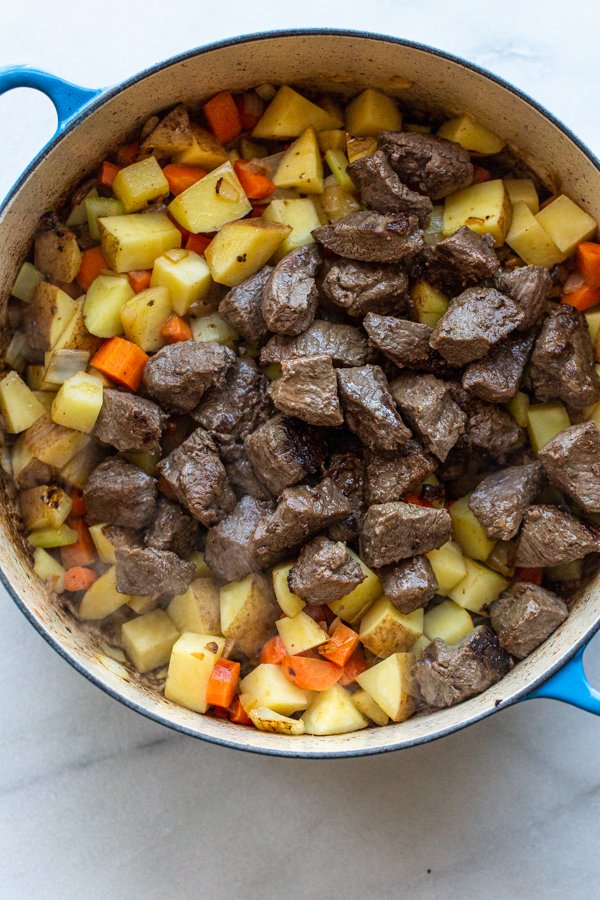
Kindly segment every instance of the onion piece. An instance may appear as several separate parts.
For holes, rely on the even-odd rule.
[[[67,349],[60,349],[51,353],[47,362],[47,366],[44,378],[47,383],[59,385],[63,384],[67,379],[80,372],[85,372],[91,355],[86,351]]]
[[[581,288],[585,283],[583,278],[579,272],[575,271],[570,275],[566,281],[563,286],[563,293],[568,294],[573,293]]]

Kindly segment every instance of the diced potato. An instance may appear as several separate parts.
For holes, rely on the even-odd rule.
[[[295,140],[284,154],[275,173],[273,180],[278,188],[295,189],[304,194],[321,194],[323,190],[323,167],[315,130],[311,126]]]
[[[313,695],[312,693],[299,688],[286,678],[281,666],[272,664],[260,664],[240,681],[240,701],[245,711],[249,714],[252,709],[265,707],[282,715],[290,716],[299,711],[307,708]]]
[[[224,224],[241,218],[251,211],[251,205],[233,168],[232,164],[228,161],[182,192],[169,205],[169,211],[178,223],[193,233],[218,231]]]
[[[506,142],[476,119],[469,112],[443,123],[438,132],[438,136],[459,144],[466,149],[481,155],[488,155],[500,152],[504,147]]]
[[[84,372],[80,372],[67,380],[60,388],[53,403],[51,414],[53,422],[64,427],[87,433],[91,432],[102,407],[103,399],[103,387],[100,380]]]
[[[100,523],[90,526],[89,530],[100,560],[104,564],[114,565],[116,561],[115,554],[115,546],[110,540],[106,532],[111,526],[104,523]]]
[[[202,634],[221,634],[220,607],[220,594],[219,587],[211,577],[201,577],[195,579],[190,585],[186,592],[173,598],[169,604],[166,611],[173,621],[180,632],[190,632]]]
[[[145,213],[119,216],[110,216],[99,220],[99,228],[104,255],[110,266],[115,272],[122,273],[138,269],[149,269],[153,267],[156,258],[168,250],[181,247],[182,234],[165,213]]]
[[[352,694],[352,701],[359,711],[376,725],[383,726],[387,725],[389,721],[389,717],[387,713],[383,711],[364,689],[362,689]]]
[[[423,658],[424,651],[431,641],[424,633],[417,640],[411,649],[411,651],[414,655],[417,660],[419,660]]]
[[[552,438],[571,425],[567,410],[559,400],[550,402],[530,405],[527,412],[529,440],[533,449],[536,453],[546,445]]]
[[[132,595],[129,599],[127,605],[140,616],[145,615],[153,611],[157,608],[160,601],[159,598],[143,595]]]
[[[486,561],[486,565],[507,578],[512,578],[515,571],[514,562],[516,543],[516,539],[508,541],[497,540],[495,547]]]
[[[276,251],[282,242],[291,232],[291,226],[259,218],[226,223],[207,247],[205,255],[213,279],[218,283],[232,287],[240,284],[261,268]]]
[[[459,606],[451,600],[447,600],[425,613],[424,620],[424,632],[427,638],[431,640],[439,638],[450,644],[456,644],[473,629],[473,622],[467,610]]]
[[[35,323],[35,335],[32,341],[30,337],[33,349],[48,350],[54,347],[63,332],[78,309],[77,302],[56,286],[42,281],[36,288],[28,315]]]
[[[44,390],[42,391],[33,391],[33,393],[36,398],[44,407],[47,413],[50,413],[53,401],[55,397],[55,393],[48,390]]]
[[[192,144],[186,149],[174,154],[173,161],[182,164],[199,166],[207,171],[211,171],[227,161],[227,152],[221,143],[210,133],[196,124],[192,124]]]
[[[496,600],[509,583],[504,577],[480,563],[465,558],[467,573],[464,579],[449,592],[450,599],[460,606],[474,613],[480,613],[484,606]]]
[[[26,261],[22,265],[19,271],[11,289],[11,295],[24,302],[31,302],[35,293],[37,287],[45,278],[44,274],[37,269],[32,263]]]
[[[400,131],[402,127],[402,115],[394,100],[376,89],[368,88],[362,92],[350,102],[346,109],[346,129],[350,134],[360,136],[377,136],[384,131]]]
[[[116,568],[112,566],[103,573],[85,593],[79,609],[79,618],[83,620],[100,620],[113,613],[130,600],[129,596],[118,592],[116,586]]]
[[[274,260],[278,261],[289,253],[300,247],[313,242],[312,231],[322,225],[312,198],[300,198],[298,199],[273,199],[262,215],[263,220],[275,222],[288,226],[291,230],[276,250],[274,256]]]
[[[566,254],[562,253],[525,202],[521,201],[514,204],[511,226],[506,236],[506,243],[528,264],[550,267],[565,259]]]
[[[600,330],[600,309],[584,313],[593,345],[596,343],[597,336]]]
[[[280,637],[289,655],[296,655],[319,646],[328,640],[329,636],[311,617],[301,610],[295,616],[282,618],[275,623]]]
[[[123,648],[138,672],[142,674],[167,664],[169,660],[173,646],[178,638],[179,633],[170,617],[161,609],[157,609],[123,624],[121,630]]]
[[[120,316],[121,310],[125,303],[134,297],[134,292],[126,274],[100,274],[92,283],[87,292],[83,306],[83,315],[86,328],[91,334],[103,338],[108,338],[120,335],[124,332]]]
[[[206,691],[213,669],[223,652],[225,641],[222,637],[203,634],[183,633],[172,647],[165,687],[165,698],[199,713],[205,713],[209,707],[206,701]]]
[[[460,546],[465,554],[473,559],[484,561],[488,558],[494,546],[494,542],[487,537],[481,524],[469,507],[469,494],[452,503],[448,510],[452,521],[452,530],[454,539]]]
[[[447,311],[449,303],[448,297],[424,280],[420,280],[414,283],[411,293],[416,320],[420,323],[428,326],[434,328]]]
[[[11,370],[0,382],[0,410],[6,422],[7,432],[14,434],[22,432],[26,430],[45,414],[46,410],[17,372]]]
[[[39,547],[35,549],[33,556],[33,569],[36,575],[45,583],[49,590],[59,594],[64,593],[64,581],[65,569],[61,564],[44,549]]]
[[[64,524],[57,528],[47,527],[41,528],[34,531],[27,537],[29,542],[32,546],[50,549],[70,545],[76,543],[79,538],[78,532]]]
[[[259,730],[274,733],[290,735],[299,735],[303,734],[305,730],[303,721],[291,718],[272,711],[265,707],[258,707],[249,711],[249,716],[255,726]]]
[[[517,391],[514,397],[506,404],[506,408],[515,420],[519,427],[526,428],[528,425],[528,414],[530,403],[529,396],[523,392]]]
[[[146,207],[149,202],[165,196],[169,193],[169,184],[159,164],[153,155],[120,169],[113,182],[112,188],[115,195],[122,203],[126,214],[138,211]]]
[[[401,722],[411,717],[415,711],[416,703],[411,691],[412,670],[415,660],[414,654],[409,652],[399,652],[378,663],[359,675],[356,680],[360,687],[364,689],[377,705],[395,722]]]
[[[461,548],[455,541],[449,541],[440,548],[430,551],[426,555],[432,567],[438,583],[437,593],[445,597],[466,575],[466,568]]]
[[[61,469],[77,454],[81,451],[89,439],[87,435],[79,431],[66,428],[53,422],[49,414],[45,414],[28,429],[24,436],[25,445],[36,459],[51,466]]]
[[[91,473],[96,467],[105,457],[105,450],[98,441],[93,440],[86,443],[81,450],[74,455],[60,470],[60,477],[67,485],[82,489],[84,488]],[[73,434],[82,436],[84,438],[89,437],[81,432],[73,432]]]
[[[342,118],[323,109],[310,101],[289,86],[284,85],[278,91],[251,134],[254,138],[276,140],[296,137],[309,127],[313,127],[317,131],[325,131],[344,127]]]
[[[250,657],[258,653],[263,644],[272,635],[277,608],[269,581],[264,576],[251,574],[241,580],[224,585],[220,590],[220,608],[221,630],[224,636],[234,641],[240,651]]]
[[[328,150],[325,155],[326,161],[334,177],[341,188],[346,191],[352,193],[356,190],[354,183],[348,174],[347,169],[349,162],[344,150]]]
[[[349,691],[339,685],[335,685],[329,689],[318,694],[302,716],[305,732],[314,735],[332,735],[349,733],[368,727],[368,721],[353,702],[353,698]]]
[[[212,576],[210,568],[206,562],[204,553],[198,550],[192,552],[188,558],[188,561],[193,562],[195,567],[195,578],[208,578]]]
[[[366,156],[372,155],[377,149],[377,139],[373,137],[357,137],[351,134],[346,134],[346,150],[349,163],[351,163]]]
[[[89,351],[65,349],[59,349],[45,353],[46,364],[45,383],[52,385],[56,389],[71,377],[86,370],[89,362],[90,355]]]
[[[511,223],[512,207],[504,183],[501,179],[497,179],[475,184],[451,194],[445,199],[442,233],[444,237],[449,236],[461,227],[465,225],[478,234],[492,234],[496,247],[504,244]]]
[[[69,349],[76,350],[85,351],[92,355],[96,352],[100,344],[100,339],[94,335],[90,334],[86,327],[83,315],[83,303],[78,303],[77,308],[64,330],[54,345],[52,349],[57,350]]]
[[[329,607],[334,614],[350,624],[354,624],[360,621],[362,617],[371,606],[384,592],[379,578],[353,551],[349,550],[350,554],[360,566],[365,578],[361,583],[349,593],[343,597],[329,603]]]
[[[191,324],[192,332],[194,340],[201,342],[211,342],[220,343],[233,348],[238,340],[238,335],[225,319],[216,313],[212,313],[197,319],[192,319]]]
[[[35,238],[34,247],[34,262],[37,269],[51,279],[69,284],[75,279],[79,271],[81,263],[81,254],[75,234],[62,226],[57,225],[50,230],[38,232]]]
[[[590,240],[595,236],[597,229],[597,224],[595,220],[568,197],[561,195],[544,208],[535,216],[536,220],[543,228],[560,252],[568,256],[572,253],[580,242]]]
[[[195,252],[182,249],[168,251],[155,261],[151,278],[150,286],[163,286],[169,290],[173,311],[180,316],[186,315],[189,311],[191,306],[205,300],[211,291],[212,280],[206,260]],[[212,307],[207,306],[207,312]]]
[[[340,150],[345,151],[347,145],[346,132],[340,129],[333,129],[319,132],[317,136],[320,150],[324,153],[330,150]]]
[[[160,155],[171,156],[175,153],[182,152],[192,147],[193,138],[188,111],[184,106],[180,105],[163,117],[142,142],[141,147],[142,152],[152,150]]]
[[[360,631],[360,640],[365,647],[379,657],[387,657],[394,653],[409,650],[423,631],[423,610],[419,609],[409,614],[402,614],[384,594],[378,599],[361,620]]]
[[[58,528],[65,522],[71,511],[72,501],[63,489],[57,486],[39,485],[21,492],[19,496],[19,503],[25,529],[29,531],[45,527]]]
[[[291,591],[288,584],[288,575],[295,561],[290,562],[283,562],[274,567],[272,574],[274,591],[278,603],[281,609],[286,616],[292,618],[304,608],[306,604],[303,600]]]
[[[99,222],[101,218],[121,217],[125,212],[123,202],[115,198],[103,197],[88,195],[85,201],[88,228],[91,238],[95,240],[100,240],[102,235]]]
[[[519,179],[505,178],[504,181],[511,203],[514,205],[519,202],[524,202],[534,216],[539,210],[539,197],[534,182],[529,178]]]
[[[161,348],[165,342],[161,334],[161,330],[165,322],[172,312],[172,308],[170,296],[168,289],[164,287],[149,287],[136,295],[124,304],[120,314],[124,332],[126,338],[136,344],[146,352],[153,352]]]

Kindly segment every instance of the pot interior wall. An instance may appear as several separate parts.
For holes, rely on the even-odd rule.
[[[0,292],[3,323],[11,284],[34,233],[40,214],[53,207],[114,147],[150,115],[178,101],[195,102],[225,87],[239,89],[266,82],[327,87],[347,94],[369,84],[419,103],[456,113],[467,110],[504,137],[544,179],[558,185],[600,221],[600,176],[594,164],[561,130],[519,96],[461,64],[419,49],[373,38],[345,35],[304,34],[251,40],[213,49],[170,64],[115,94],[49,150],[5,208],[0,219]],[[493,689],[455,708],[414,718],[400,725],[336,737],[286,738],[245,729],[176,708],[131,677],[124,669],[105,656],[97,642],[50,598],[30,570],[27,551],[18,534],[14,507],[5,492],[0,523],[0,560],[5,582],[19,598],[26,614],[90,677],[158,719],[207,738],[257,750],[306,755],[373,752],[426,740],[464,725],[511,701],[563,660],[600,617],[600,588],[591,584],[578,601],[572,615],[556,634]]]

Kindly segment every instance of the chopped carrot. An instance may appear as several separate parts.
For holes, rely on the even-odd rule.
[[[489,181],[491,177],[490,171],[482,166],[474,165],[473,180],[473,184],[483,183]]]
[[[287,679],[303,690],[324,691],[336,684],[343,673],[343,669],[326,660],[307,658],[299,656],[285,656],[282,662],[282,670]]]
[[[364,651],[360,645],[359,645],[354,652],[343,669],[343,673],[339,680],[339,684],[344,686],[353,683],[358,675],[365,671],[367,667]]]
[[[61,557],[62,565],[67,569],[74,567],[82,567],[92,565],[96,558],[96,549],[88,527],[83,518],[77,517],[69,517],[68,522],[69,526],[78,533],[78,541],[73,544],[61,547]]]
[[[73,487],[69,489],[68,494],[72,502],[71,515],[78,517],[84,516],[88,512],[82,490],[78,488]]]
[[[104,341],[92,359],[90,365],[115,382],[135,391],[140,387],[144,367],[149,358],[145,352],[135,344],[120,337],[114,337]]]
[[[421,497],[415,493],[408,493],[403,499],[404,502],[409,504],[418,505],[424,507],[433,507],[433,504],[428,500]]]
[[[218,706],[215,706],[207,712],[207,715],[220,719],[229,719],[229,710],[230,709]]]
[[[121,146],[117,152],[116,156],[117,162],[120,166],[127,166],[135,162],[139,151],[139,143],[136,141],[131,141]]]
[[[582,312],[600,303],[600,287],[592,288],[588,284],[584,284],[577,289],[569,293],[563,293],[561,299],[561,303],[572,306]]]
[[[538,585],[542,585],[543,573],[542,567],[522,567],[520,568],[516,568],[514,578],[518,581],[526,581]]]
[[[318,652],[329,661],[341,667],[346,665],[356,649],[359,642],[359,635],[345,624],[340,622],[336,627],[328,642],[318,647]]]
[[[234,169],[243,188],[246,194],[249,199],[262,199],[270,195],[276,190],[276,186],[272,180],[265,174],[265,168],[258,160],[236,160],[234,163]]]
[[[193,338],[192,330],[188,322],[180,316],[172,314],[165,322],[161,329],[160,333],[167,343],[173,343],[190,340]]]
[[[220,659],[215,665],[212,671],[206,690],[206,702],[210,705],[229,707],[233,701],[236,693],[240,672],[240,663],[227,659]]]
[[[261,217],[267,208],[267,204],[258,204],[254,203],[252,206],[252,210],[249,217],[254,218]]]
[[[205,170],[197,166],[172,163],[163,168],[163,173],[168,182],[170,193],[174,195],[178,195],[200,180],[207,174]]]
[[[578,269],[585,282],[590,288],[595,289],[600,288],[600,244],[591,242],[583,242],[578,245],[577,252],[577,261]]]
[[[246,713],[238,697],[237,696],[229,708],[229,717],[231,722],[243,725],[252,725],[252,721]]]
[[[121,169],[121,167],[105,160],[102,164],[100,168],[97,180],[99,184],[108,187],[112,187],[112,185],[116,176]]]
[[[281,663],[283,659],[287,654],[285,647],[280,637],[276,636],[267,641],[261,650],[259,658],[260,663],[276,664],[277,665]]]
[[[242,125],[237,106],[230,91],[224,90],[212,97],[203,107],[204,115],[211,131],[223,144],[227,144],[236,138],[242,130]]]
[[[234,99],[240,118],[243,130],[253,130],[260,119],[262,115],[264,107],[263,101],[255,91],[249,91],[242,94],[236,95]]]
[[[157,487],[160,492],[169,499],[176,499],[176,495],[174,490],[169,483],[163,476],[159,476],[157,483]]]
[[[102,246],[96,246],[83,251],[81,255],[81,262],[79,271],[77,277],[77,281],[83,291],[87,291],[92,283],[103,269],[108,269],[109,267],[102,250]]]
[[[88,589],[96,581],[97,577],[96,573],[92,570],[83,566],[74,566],[66,570],[64,578],[65,589],[71,592],[75,592]]]
[[[148,288],[150,284],[152,274],[152,270],[132,270],[127,273],[130,284],[135,293],[138,293]]]
[[[206,249],[211,242],[212,238],[206,235],[198,234],[189,234],[189,235],[185,243],[185,249],[192,251],[202,256],[204,255]]]

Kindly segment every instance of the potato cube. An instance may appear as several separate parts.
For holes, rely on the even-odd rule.
[[[29,531],[45,527],[58,528],[65,522],[71,511],[72,501],[63,489],[57,486],[39,485],[21,492],[19,496],[19,503],[25,529]]]
[[[449,541],[440,548],[430,551],[426,555],[430,562],[438,583],[437,593],[444,596],[466,576],[466,568],[461,547],[453,541]]]
[[[192,552],[188,558],[188,561],[193,562],[195,567],[195,578],[209,578],[212,574],[210,568],[206,562],[204,553],[198,550]]]
[[[134,297],[134,292],[126,274],[101,274],[94,279],[87,292],[83,306],[83,316],[86,328],[91,334],[103,338],[107,338],[120,335],[124,332],[120,316],[121,310],[125,303]]]
[[[504,244],[511,223],[512,207],[504,183],[500,178],[489,181],[475,184],[451,194],[445,199],[442,232],[444,237],[449,236],[461,227],[465,225],[478,234],[490,233],[493,237],[496,247]]]
[[[166,196],[169,192],[169,184],[158,162],[153,155],[121,169],[117,174],[112,186],[115,195],[122,203],[126,214],[138,211],[147,206],[148,202]]]
[[[289,716],[307,707],[314,694],[299,688],[286,678],[281,666],[272,664],[260,664],[240,681],[240,700],[244,709],[248,714],[253,709],[264,707],[283,715]]]
[[[272,711],[265,707],[258,707],[249,711],[249,716],[257,729],[265,732],[292,735],[299,735],[303,734],[305,730],[303,721],[291,718]]]
[[[481,155],[487,155],[499,153],[504,147],[506,142],[476,119],[471,114],[467,113],[449,120],[442,125],[438,131],[438,136],[459,144],[466,149]]]
[[[192,142],[190,146],[183,150],[173,155],[173,162],[198,166],[210,172],[228,160],[227,152],[221,143],[208,131],[193,123],[191,127],[192,133]]]
[[[69,284],[74,281],[79,271],[81,263],[81,254],[75,234],[62,226],[57,225],[53,229],[38,232],[35,238],[34,249],[34,262],[37,269],[51,279]]]
[[[184,633],[176,641],[172,648],[165,686],[165,698],[177,704],[200,713],[206,713],[208,706],[206,696],[207,687],[214,667],[222,654],[225,642],[224,638],[205,634]]]
[[[165,342],[161,334],[161,330],[165,322],[172,312],[172,307],[169,292],[166,287],[151,287],[140,292],[122,306],[120,314],[125,336],[129,340],[136,344],[146,352],[153,352],[161,348]]]
[[[381,709],[365,690],[362,689],[352,694],[352,701],[359,711],[365,716],[379,726],[384,726],[388,724],[389,718],[388,714]]]
[[[101,342],[99,338],[89,333],[86,327],[83,315],[83,303],[78,303],[77,308],[58,339],[52,349],[55,350],[63,350],[67,349],[85,351],[92,355],[96,352]]]
[[[377,139],[374,137],[357,137],[351,134],[346,134],[346,150],[349,163],[373,154],[377,149]]]
[[[330,150],[337,150],[346,151],[347,139],[345,131],[340,129],[333,129],[329,130],[325,130],[318,133],[317,137],[320,150],[324,153]]]
[[[211,342],[220,343],[233,348],[238,340],[238,335],[225,319],[216,313],[211,313],[199,318],[192,319],[191,324],[192,332],[194,340],[201,342]]]
[[[402,115],[394,100],[385,94],[373,88],[368,88],[355,97],[348,105],[346,111],[346,129],[350,134],[360,136],[377,136],[384,131],[400,131],[402,127]]]
[[[448,510],[452,523],[453,538],[460,546],[465,554],[473,559],[485,561],[493,550],[495,543],[488,538],[481,524],[469,507],[469,494],[452,503]]]
[[[506,408],[511,415],[512,415],[519,427],[526,428],[528,425],[528,414],[530,403],[529,396],[521,391],[517,391],[514,397],[506,404]]]
[[[77,542],[79,538],[78,533],[73,529],[64,524],[56,528],[49,526],[35,530],[28,536],[28,540],[31,545],[35,547],[39,547],[48,549],[71,545]]]
[[[450,644],[456,644],[473,629],[473,622],[467,610],[459,606],[451,600],[447,600],[425,613],[424,620],[424,632],[427,638],[431,640],[439,638]]]
[[[592,239],[597,232],[597,223],[595,219],[565,195],[560,196],[542,209],[535,218],[561,252],[568,256],[572,253],[580,242]]]
[[[409,614],[402,614],[384,594],[374,604],[361,620],[360,631],[360,640],[366,648],[379,657],[387,657],[394,653],[409,650],[423,631],[423,610],[419,609]]]
[[[291,232],[291,226],[260,218],[225,223],[207,248],[204,254],[215,282],[231,287],[239,285],[262,267],[276,251],[282,242]]]
[[[45,414],[38,419],[27,431],[24,436],[25,445],[34,457],[43,463],[61,469],[77,454],[81,451],[89,440],[88,435],[80,431],[64,427],[53,422],[49,414]]]
[[[411,650],[417,660],[422,659],[424,652],[426,648],[431,642],[429,638],[424,634],[417,639]]]
[[[270,583],[264,576],[251,574],[241,580],[224,585],[220,590],[220,609],[221,629],[224,636],[234,641],[240,651],[250,657],[258,653],[261,647],[273,632],[277,608]]]
[[[45,414],[46,410],[17,372],[11,370],[0,382],[0,410],[6,422],[7,432],[14,434],[22,432],[26,430]]]
[[[253,138],[275,140],[296,137],[312,125],[316,132],[337,129],[343,127],[343,121],[339,115],[327,111],[305,98],[291,87],[284,85],[278,91],[252,132]]]
[[[97,440],[93,440],[89,441],[89,437],[81,432],[71,432],[75,435],[79,435],[88,440],[81,450],[74,455],[60,470],[60,478],[68,485],[82,489],[84,488],[91,473],[96,467],[105,457],[105,451]]]
[[[79,609],[79,619],[84,620],[100,620],[113,613],[129,601],[130,597],[126,594],[118,593],[116,585],[116,568],[112,566],[103,573],[85,593]]]
[[[141,148],[142,152],[153,150],[161,155],[172,156],[174,153],[184,151],[191,147],[193,143],[193,136],[188,111],[184,106],[178,106],[163,117],[142,142]]]
[[[29,311],[30,321],[30,327],[28,331],[28,337],[31,348],[45,351],[53,348],[78,309],[77,302],[56,286],[42,281],[36,288]]]
[[[306,733],[316,735],[332,735],[349,733],[368,727],[368,721],[353,702],[352,694],[344,688],[338,685],[334,686],[318,694],[303,715],[302,720]]]
[[[308,615],[302,610],[294,616],[282,618],[275,623],[280,637],[289,655],[296,655],[321,645],[329,639],[329,635]]]
[[[449,593],[450,599],[463,608],[475,613],[480,613],[485,606],[496,600],[509,583],[504,577],[480,563],[465,558],[465,565],[467,569],[467,574],[463,580],[456,585]]]
[[[548,233],[531,211],[526,203],[521,201],[514,204],[512,222],[506,238],[506,243],[528,264],[550,267],[565,259],[566,255],[555,244]]]
[[[64,581],[65,569],[61,564],[44,549],[39,547],[34,550],[33,558],[34,562],[33,566],[33,570],[38,577],[45,583],[47,588],[55,593],[60,594],[64,592]]]
[[[275,185],[279,188],[295,189],[304,194],[319,194],[323,192],[323,167],[315,130],[311,126],[295,140],[284,154],[281,160],[273,178]]]
[[[91,432],[102,407],[103,399],[103,389],[102,382],[95,377],[82,371],[63,382],[52,405],[51,415],[53,422],[64,427],[87,433]]]
[[[232,164],[228,161],[201,179],[181,193],[169,204],[169,211],[178,223],[193,233],[218,231],[224,224],[241,218],[251,211],[251,205],[233,168]]]
[[[168,250],[180,247],[182,238],[181,233],[165,213],[144,213],[101,218],[98,223],[103,252],[109,265],[115,272],[122,273],[138,269],[149,269],[153,267],[156,258]]]
[[[382,595],[383,589],[379,578],[353,551],[349,550],[350,554],[360,566],[365,578],[361,583],[349,593],[343,597],[329,603],[329,607],[334,614],[350,624],[354,624],[360,621],[362,617],[372,605],[376,599]]]
[[[151,596],[143,595],[132,595],[129,599],[127,605],[140,616],[145,615],[155,610],[160,602],[159,599]]]
[[[312,198],[300,198],[298,199],[273,199],[262,215],[263,220],[277,222],[291,228],[290,232],[275,251],[274,260],[278,261],[284,256],[300,247],[313,242],[312,231],[322,225]]]
[[[414,283],[411,293],[416,319],[419,323],[427,325],[432,328],[436,326],[438,322],[447,311],[449,303],[449,299],[447,296],[424,280],[420,280]]]
[[[290,562],[283,562],[274,567],[272,574],[274,592],[278,603],[281,609],[286,616],[292,618],[306,606],[305,602],[291,591],[288,584],[288,576],[290,571],[294,564],[294,561]]]
[[[100,523],[90,526],[89,530],[100,560],[104,564],[114,565],[116,561],[115,554],[115,546],[110,540],[106,530],[112,527],[104,523]]]
[[[396,723],[403,721],[411,717],[415,711],[416,705],[412,692],[412,670],[415,660],[414,654],[409,652],[397,652],[358,675],[356,680],[360,687],[364,689],[377,705]]]
[[[11,289],[11,295],[24,302],[31,302],[35,293],[37,287],[45,278],[44,274],[37,269],[32,263],[26,261],[22,265],[19,271]]]
[[[527,425],[530,443],[535,452],[539,452],[551,439],[571,425],[570,419],[567,410],[560,401],[551,401],[551,402],[529,405],[527,412]]]
[[[179,637],[179,633],[170,617],[161,609],[157,609],[123,624],[121,630],[122,642],[125,652],[140,674],[153,670],[168,663],[173,646]]]
[[[205,300],[211,291],[212,280],[206,260],[195,252],[182,249],[169,250],[155,261],[151,278],[151,286],[162,286],[169,290],[173,311],[180,316],[186,315],[189,311],[191,306]]]
[[[55,392],[46,389],[39,391],[33,391],[33,393],[36,398],[44,407],[47,413],[50,413],[53,401],[55,396]]]
[[[219,587],[211,577],[201,577],[195,579],[185,593],[174,597],[169,604],[166,611],[173,621],[180,632],[190,632],[202,634],[221,634],[220,609],[220,594]]]
[[[600,330],[600,310],[596,308],[596,310],[584,313],[592,342],[595,346],[597,337]]]
[[[505,178],[504,181],[511,203],[514,205],[519,202],[524,202],[534,216],[539,210],[539,199],[536,187],[532,180],[527,178],[521,179]]]

